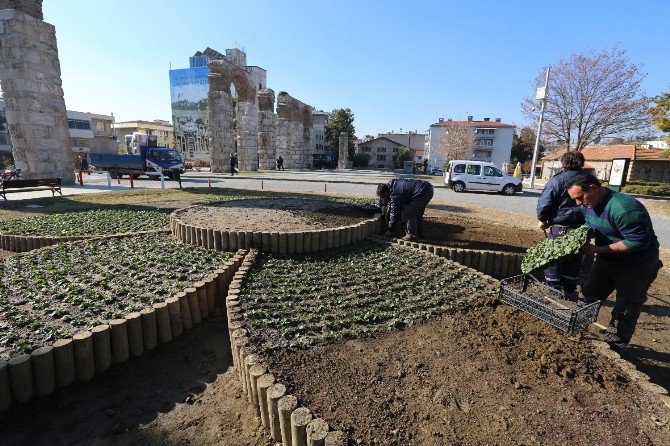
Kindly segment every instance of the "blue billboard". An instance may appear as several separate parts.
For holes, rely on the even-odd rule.
[[[206,67],[169,70],[170,82],[171,104],[176,149],[182,153],[186,159],[193,159],[198,158],[209,161],[210,155],[207,109],[208,83],[207,76],[210,70]]]

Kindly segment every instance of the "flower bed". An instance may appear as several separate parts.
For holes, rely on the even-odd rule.
[[[141,210],[91,210],[91,211],[46,215],[4,221],[0,222],[0,234],[8,234],[26,236],[48,236],[52,237],[75,236],[108,235],[120,233],[133,232],[164,228],[169,224],[169,216],[168,212]]]
[[[316,255],[287,257],[268,253],[259,254],[258,263],[240,293],[244,317],[250,327],[250,336],[262,352],[269,352],[282,348],[304,347],[338,339],[349,338],[381,330],[398,327],[439,314],[444,314],[467,308],[476,300],[496,294],[493,284],[477,273],[452,262],[409,249],[377,243],[368,243],[357,247],[324,252]]]
[[[184,245],[163,234],[144,234],[140,236],[102,239],[57,245],[53,247],[6,259],[0,263],[0,358],[4,359],[19,352],[28,352],[36,347],[60,338],[71,336],[75,331],[92,327],[159,301],[190,285],[220,267],[233,254],[206,250]]]

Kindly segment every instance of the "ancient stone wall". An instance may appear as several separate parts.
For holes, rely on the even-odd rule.
[[[0,8],[14,6],[20,9],[0,9],[0,38],[2,48],[0,52],[0,80],[2,87],[7,121],[12,140],[14,158],[17,166],[22,169],[26,178],[62,177],[65,184],[74,182],[70,140],[63,94],[55,31],[53,26],[42,21],[41,1],[5,1],[0,4]]]
[[[243,170],[258,170],[258,107],[255,84],[251,78],[251,73],[244,68],[223,59],[224,60],[211,60],[208,65],[210,70],[209,81],[208,106],[208,116],[210,128],[212,168],[212,172],[223,172],[229,169],[230,153],[235,151],[234,139],[236,137],[239,168]],[[231,84],[234,85],[238,98],[238,103],[236,109],[236,128],[233,127]]]
[[[287,92],[280,92],[277,98],[277,146],[276,155],[284,157],[284,166],[288,168],[305,168],[309,167],[311,163],[312,143],[312,128],[313,124],[312,111],[312,107],[292,97]]]
[[[350,167],[348,161],[348,132],[341,132],[339,138],[339,152],[338,165],[338,169],[345,169]]]
[[[13,9],[24,13],[36,19],[43,20],[42,0],[0,0],[0,10],[7,9]]]
[[[258,147],[259,169],[266,170],[270,170],[275,168],[276,150],[277,145],[276,138],[277,116],[274,111],[275,95],[274,91],[270,89],[259,90],[257,95],[259,108],[258,125]]]

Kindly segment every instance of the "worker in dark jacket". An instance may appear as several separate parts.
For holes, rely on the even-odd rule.
[[[427,181],[415,179],[395,179],[386,184],[379,184],[377,190],[377,194],[380,198],[380,206],[382,209],[388,205],[387,221],[388,223],[388,230],[386,235],[390,236],[395,228],[402,222],[406,222],[406,234],[402,239],[412,241],[417,240],[418,236],[422,234],[425,208],[432,198],[434,193],[432,185]]]
[[[561,157],[562,170],[548,181],[538,201],[536,211],[539,222],[537,226],[544,230],[549,229],[548,238],[554,238],[562,236],[571,230],[584,225],[584,217],[581,210],[567,192],[569,180],[584,173],[583,168],[585,160],[583,155],[579,152],[572,151],[565,154]],[[545,278],[548,285],[565,293],[566,298],[573,300],[577,298],[576,288],[581,266],[581,257],[575,256],[564,260],[557,264],[546,268],[544,272]]]

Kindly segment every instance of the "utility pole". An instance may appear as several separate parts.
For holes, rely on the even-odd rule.
[[[545,108],[547,99],[549,78],[550,74],[550,67],[548,67],[546,72],[545,83],[544,87],[538,88],[536,92],[536,99],[540,101],[541,105],[541,109],[535,143],[532,162],[530,181],[530,189],[534,188],[535,174],[542,128]]]

